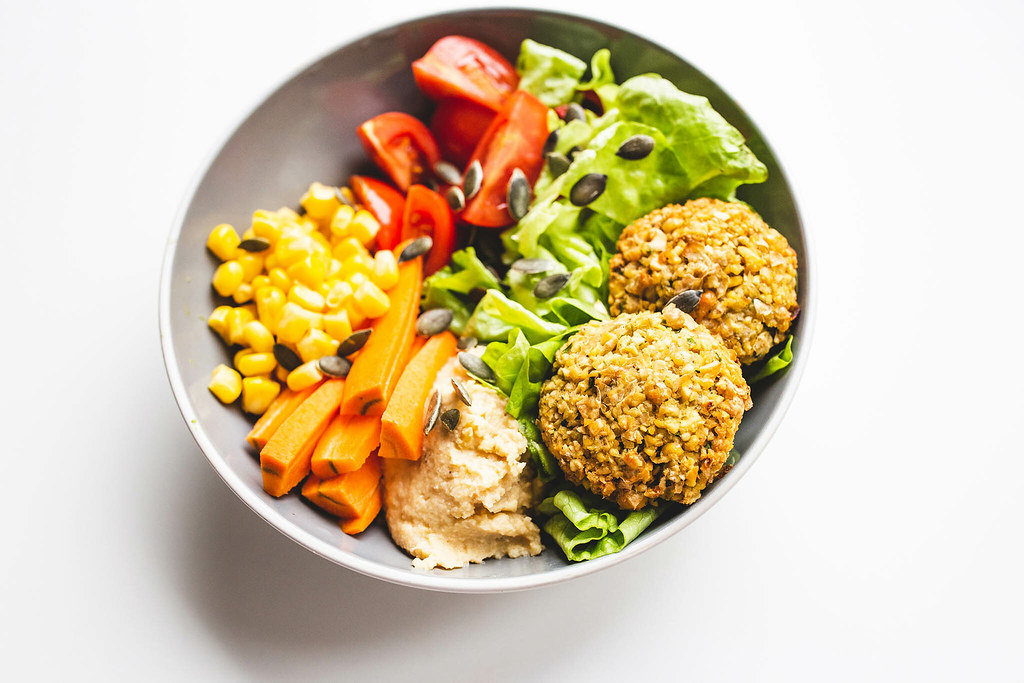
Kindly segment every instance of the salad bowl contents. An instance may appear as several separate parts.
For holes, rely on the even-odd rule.
[[[457,590],[495,590],[539,585],[549,571],[568,575],[626,553],[695,512],[744,459],[746,413],[763,400],[777,402],[801,338],[802,238],[797,225],[771,225],[776,207],[738,200],[736,190],[770,181],[769,167],[707,99],[655,73],[617,74],[615,45],[584,51],[549,44],[542,30],[524,35],[516,50],[458,33],[440,35],[411,58],[403,74],[421,93],[407,108],[353,101],[364,117],[340,131],[353,172],[310,175],[296,206],[250,208],[241,231],[226,222],[240,212],[211,215],[204,239],[210,258],[207,326],[224,347],[218,362],[207,368],[208,396],[251,417],[226,476],[237,492],[245,476],[245,499],[273,523],[276,515],[303,516],[298,541],[355,569],[404,583]],[[473,579],[475,565],[487,578],[523,574],[521,580]]]

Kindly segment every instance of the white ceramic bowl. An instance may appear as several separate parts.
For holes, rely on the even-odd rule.
[[[676,534],[717,502],[749,469],[782,419],[805,363],[813,318],[813,264],[792,193],[777,159],[760,132],[736,104],[711,80],[668,50],[621,29],[580,17],[529,10],[474,10],[418,18],[357,39],[308,66],[272,92],[237,127],[200,172],[171,231],[163,264],[160,292],[160,334],[167,374],[185,422],[220,477],[251,509],[284,534],[322,557],[364,574],[404,585],[454,592],[493,592],[517,590],[565,581],[625,561]],[[743,457],[729,474],[709,488],[698,502],[674,515],[665,515],[621,553],[578,564],[568,564],[553,543],[538,557],[495,560],[457,570],[414,571],[409,557],[392,543],[381,516],[368,531],[353,538],[341,532],[336,522],[293,494],[277,500],[263,493],[257,456],[244,443],[250,423],[236,407],[223,407],[206,388],[211,368],[230,359],[227,349],[205,324],[205,316],[216,304],[209,282],[217,261],[203,247],[209,230],[221,221],[245,227],[254,209],[292,205],[312,180],[343,183],[353,171],[367,170],[367,160],[354,130],[359,123],[386,110],[426,112],[430,104],[415,88],[409,64],[439,38],[454,33],[481,39],[514,60],[520,41],[527,37],[565,49],[586,59],[598,48],[611,47],[613,70],[620,81],[635,74],[656,71],[686,91],[707,96],[718,111],[747,137],[749,146],[770,169],[767,184],[741,187],[740,195],[787,237],[800,259],[800,315],[794,330],[795,363],[783,374],[754,388],[754,408],[745,416],[735,442]]]

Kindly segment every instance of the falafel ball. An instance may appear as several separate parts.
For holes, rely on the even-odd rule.
[[[765,223],[748,205],[741,203],[702,198],[657,209],[626,227],[619,237],[616,254],[610,259],[609,304],[612,314],[661,310],[671,298],[689,289],[703,292],[691,315],[725,342],[743,364],[750,364],[766,356],[774,346],[782,342],[799,309],[797,302],[797,256],[784,237]]]
[[[625,314],[611,320],[587,323],[557,352],[552,376],[543,384],[539,404],[539,426],[543,440],[570,481],[615,502],[623,509],[640,509],[658,498],[691,504],[723,468],[744,411],[751,406],[750,393],[739,366],[721,340],[673,305],[661,313]]]

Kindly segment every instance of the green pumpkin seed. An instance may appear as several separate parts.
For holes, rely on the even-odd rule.
[[[531,189],[529,181],[522,170],[517,167],[512,172],[506,191],[506,196],[509,212],[513,219],[517,221],[523,218],[527,213],[531,199]]]
[[[547,155],[547,165],[552,177],[556,178],[566,172],[572,163],[568,156],[559,152],[554,152]]]
[[[450,309],[446,308],[435,308],[422,313],[418,318],[416,322],[416,333],[421,336],[428,337],[441,333],[448,328],[452,321],[455,313]]]
[[[460,363],[467,373],[477,378],[489,383],[495,382],[496,378],[492,369],[478,356],[464,351],[460,351],[457,356]]]
[[[542,149],[542,154],[547,155],[553,152],[556,148],[559,136],[559,129],[555,129],[550,132],[546,140]]]
[[[468,336],[463,336],[465,337],[460,337],[457,343],[457,348],[460,350],[468,350],[474,348],[478,344],[478,340],[474,337]]]
[[[580,105],[576,103],[570,103],[567,108],[563,120],[567,123],[576,120],[586,121],[586,116],[584,108]]]
[[[271,245],[267,240],[259,238],[248,238],[239,243],[238,248],[248,252],[258,253],[269,249]]]
[[[336,355],[328,355],[320,358],[317,362],[318,368],[322,374],[332,377],[342,378],[347,376],[353,364],[346,358],[340,357]]]
[[[337,355],[341,357],[346,357],[354,353],[363,347],[371,334],[372,330],[368,328],[360,330],[354,332],[341,342],[337,351]]]
[[[449,431],[453,431],[459,423],[461,415],[459,410],[456,408],[452,408],[444,411],[440,416],[440,421],[445,428]]]
[[[698,304],[703,293],[702,290],[687,290],[680,293],[671,298],[667,303],[665,307],[674,306],[683,312],[688,313],[692,312]]]
[[[457,378],[452,378],[452,385],[458,398],[467,406],[472,406],[472,400],[470,395],[463,383],[459,382]]]
[[[466,199],[469,200],[477,194],[482,186],[483,172],[482,166],[479,160],[475,160],[470,165],[466,171],[463,181],[463,189]]]
[[[403,263],[423,255],[430,251],[433,245],[432,239],[428,236],[423,236],[415,239],[406,246],[399,255],[398,262]]]
[[[639,134],[626,139],[620,146],[616,152],[616,155],[627,160],[639,160],[648,156],[654,148],[655,142],[654,138],[648,135],[643,134]]]
[[[302,364],[301,358],[290,348],[277,342],[273,347],[273,354],[278,364],[286,370],[290,372],[298,367]]]
[[[546,272],[557,266],[552,260],[538,258],[520,258],[511,264],[510,269],[527,274],[537,274]]]
[[[547,299],[552,297],[564,288],[570,279],[569,273],[555,273],[538,281],[533,290],[533,295],[539,299]]]
[[[445,199],[450,209],[455,212],[461,211],[465,207],[466,199],[462,190],[457,186],[451,186],[445,193]]]
[[[424,435],[428,435],[433,429],[437,423],[440,412],[440,405],[441,403],[438,390],[433,390],[428,401],[427,412],[427,417],[424,424],[423,431]]]
[[[434,164],[433,171],[442,182],[451,185],[457,185],[461,183],[462,178],[459,169],[449,162],[442,160]]]
[[[572,204],[576,206],[586,206],[598,198],[605,191],[607,180],[607,175],[596,173],[588,173],[578,180],[571,189],[569,197]]]

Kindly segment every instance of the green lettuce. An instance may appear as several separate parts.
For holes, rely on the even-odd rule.
[[[446,307],[453,311],[454,317],[450,328],[458,334],[462,334],[474,308],[468,295],[475,290],[481,289],[485,290],[498,288],[501,284],[497,277],[477,256],[474,247],[468,247],[454,253],[449,264],[426,279],[423,287],[422,306],[426,311],[433,308]]]
[[[527,439],[527,450],[531,457],[531,461],[540,481],[547,483],[561,476],[561,471],[556,460],[544,444],[538,429],[532,419],[526,418],[518,418],[519,432]]]
[[[516,68],[520,76],[519,88],[531,93],[547,106],[551,107],[568,102],[573,98],[580,80],[587,68],[585,62],[561,50],[527,39],[522,42]]]
[[[774,354],[768,357],[758,371],[750,378],[749,382],[753,383],[764,379],[782,370],[790,365],[793,359],[792,346],[793,336],[789,335],[781,348]]]
[[[506,412],[516,418],[535,413],[539,398],[541,385],[550,372],[556,353],[577,328],[572,328],[540,342],[531,344],[522,330],[513,328],[508,334],[507,341],[489,343],[481,358],[492,370],[496,377],[495,386],[507,396]]]
[[[661,508],[648,507],[637,511],[612,511],[610,506],[591,495],[582,493],[572,489],[563,489],[541,502],[536,510],[548,518],[542,527],[556,542],[569,560],[574,562],[588,560],[618,552],[633,540],[657,518]]]

